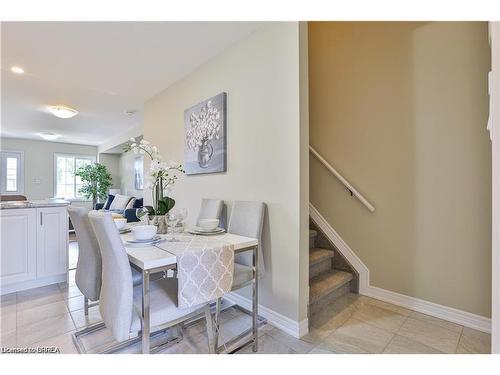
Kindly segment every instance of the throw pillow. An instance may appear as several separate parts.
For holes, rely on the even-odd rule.
[[[136,198],[132,197],[128,203],[125,209],[129,209],[134,208],[134,203],[135,205]]]
[[[109,210],[111,204],[115,197],[114,195],[109,194],[104,204],[103,209],[108,210]]]
[[[143,198],[136,198],[136,200],[135,200],[133,208],[139,208],[143,207]]]
[[[125,210],[126,207],[131,198],[130,196],[126,196],[118,194],[116,194],[111,204],[109,209],[112,210]]]

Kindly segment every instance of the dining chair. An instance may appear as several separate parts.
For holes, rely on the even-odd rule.
[[[231,290],[234,291],[253,284],[253,294],[252,309],[254,324],[253,323],[254,330],[257,325],[258,279],[263,277],[264,271],[264,261],[262,247],[262,231],[266,207],[265,203],[261,202],[245,201],[234,201],[227,230],[228,233],[258,239],[258,248],[251,252],[247,251],[235,255],[233,284]],[[221,298],[216,300],[215,325],[215,347],[218,348],[218,339],[220,322]],[[257,332],[254,332],[255,338],[253,349],[257,352]]]
[[[201,219],[217,219],[221,220],[221,216],[224,204],[224,200],[215,199],[203,198],[201,203],[200,212],[198,216],[197,223],[198,227]],[[222,223],[219,224],[222,225]]]
[[[89,312],[89,307],[96,306],[100,296],[101,288],[101,276],[102,272],[101,261],[101,255],[98,243],[88,218],[88,211],[83,207],[68,206],[67,210],[76,234],[78,245],[78,257],[75,278],[76,285],[83,295],[84,301],[84,313],[87,317]],[[142,281],[142,274],[133,269],[133,279],[134,285],[140,285]],[[95,301],[91,304],[89,301]]]
[[[101,351],[107,353],[113,352],[122,347],[132,340],[137,342],[137,338],[129,339],[131,333],[144,330],[144,323],[141,318],[142,304],[142,287],[133,285],[131,269],[126,251],[110,214],[96,211],[91,211],[88,216],[95,233],[101,251],[102,261],[102,285],[99,308],[105,324],[110,330],[113,336],[120,344]],[[149,327],[155,327],[162,330],[172,327],[201,314],[205,313],[208,340],[209,352],[213,353],[213,335],[212,320],[209,303],[183,308],[177,306],[178,294],[178,283],[176,279],[167,278],[151,281],[149,287],[149,306],[150,318]]]

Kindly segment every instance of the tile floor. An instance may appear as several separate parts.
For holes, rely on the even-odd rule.
[[[303,353],[320,354],[343,353],[490,353],[490,335],[363,296],[351,294],[341,298],[323,310],[311,320],[310,333],[299,340],[268,324],[259,329],[259,353]],[[1,297],[0,313],[1,317],[1,347],[56,346],[63,353],[77,353],[70,337],[75,330],[100,320],[98,308],[92,307],[88,319],[83,312],[83,299],[74,282],[74,271],[70,271],[70,282],[11,294]],[[207,341],[204,323],[200,322],[186,329],[184,340],[165,349],[160,353],[207,353]],[[221,330],[222,342],[250,327],[251,317],[231,307],[222,314]],[[107,329],[82,339],[87,352],[96,352],[99,348],[114,341]],[[137,345],[125,349],[123,353],[138,353],[141,347]],[[242,348],[239,353],[252,353],[251,347]]]

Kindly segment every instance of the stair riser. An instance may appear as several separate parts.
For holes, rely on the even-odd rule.
[[[329,272],[332,268],[332,264],[333,258],[332,258],[324,260],[310,267],[309,272],[309,277],[310,279],[324,272]]]
[[[309,319],[315,314],[322,310],[328,305],[332,303],[337,299],[345,295],[350,293],[350,283],[347,283],[342,286],[328,294],[323,297],[314,303],[309,305]]]

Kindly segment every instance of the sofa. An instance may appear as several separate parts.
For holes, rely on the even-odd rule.
[[[102,210],[106,211],[120,214],[127,219],[127,222],[135,222],[139,221],[136,215],[136,210],[143,207],[143,198],[129,197],[128,202],[126,196],[116,195],[109,194],[105,202],[96,204],[96,210]],[[113,202],[115,199],[117,196],[121,202],[127,201],[125,205],[124,207],[118,207],[120,208],[113,207]]]

